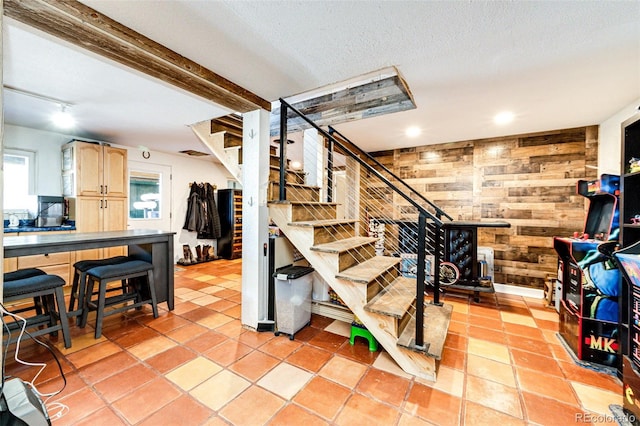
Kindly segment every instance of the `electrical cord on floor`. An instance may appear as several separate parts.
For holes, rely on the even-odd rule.
[[[21,322],[20,331],[16,344],[14,358],[17,363],[27,366],[41,367],[31,381],[26,382],[37,395],[43,399],[43,403],[47,408],[47,412],[51,408],[54,414],[49,413],[49,418],[52,420],[60,418],[66,414],[69,410],[67,406],[59,402],[55,402],[47,403],[51,398],[61,393],[66,388],[67,382],[60,362],[57,356],[53,350],[49,345],[33,336],[26,330],[27,320],[20,316],[7,310],[4,305],[0,302],[0,314],[3,326],[7,334],[8,343],[11,339],[11,331],[4,318],[5,315],[12,317],[16,323]],[[63,380],[63,386],[58,390],[51,393],[40,393],[34,383],[47,366],[47,363],[32,363],[19,358],[20,344],[25,334],[38,344],[44,347],[51,353],[58,367],[61,376]],[[4,351],[1,368],[2,374],[0,393],[1,395],[5,380],[5,368],[9,345],[7,344]]]

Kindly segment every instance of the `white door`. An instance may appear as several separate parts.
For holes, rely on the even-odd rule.
[[[162,165],[145,162],[128,161],[129,172],[129,196],[128,229],[157,229],[165,231],[171,231],[172,194],[171,189],[171,166]]]

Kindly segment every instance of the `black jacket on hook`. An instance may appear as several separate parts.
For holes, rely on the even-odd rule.
[[[185,221],[183,229],[198,233],[197,239],[218,239],[221,235],[221,229],[219,216],[215,200],[215,195],[213,186],[208,183],[203,183],[199,184],[192,182],[191,187]]]

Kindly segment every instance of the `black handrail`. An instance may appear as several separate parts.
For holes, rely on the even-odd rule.
[[[305,121],[326,138],[330,140],[363,166],[370,172],[374,174],[384,183],[418,210],[418,213],[423,213],[430,219],[440,226],[443,224],[441,219],[435,216],[398,188],[382,174],[365,161],[353,153],[343,144],[332,135],[320,127],[301,112],[280,97],[281,107],[281,145],[283,137],[282,135],[283,119],[286,124],[287,115],[285,110],[289,109]],[[281,176],[284,173],[281,162]],[[280,201],[285,201],[282,197]]]
[[[420,193],[415,190],[408,184],[402,179],[397,176],[385,166],[365,151],[351,141],[345,136],[340,132],[332,127],[333,126],[328,126],[329,132],[331,134],[335,133],[341,138],[350,144],[358,150],[362,154],[366,156],[370,161],[374,162],[377,166],[381,168],[387,173],[404,185],[408,190],[416,194],[417,196],[436,210],[436,216],[440,218],[443,216],[450,220],[453,220],[453,218],[445,212],[438,206],[429,200]]]
[[[280,201],[284,201],[286,198],[286,175],[284,170],[286,163],[286,151],[287,129],[287,105],[281,105],[280,133],[279,150],[280,171],[279,180],[279,197]]]

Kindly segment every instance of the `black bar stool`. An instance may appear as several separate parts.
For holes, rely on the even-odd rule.
[[[62,331],[65,348],[71,347],[71,336],[69,328],[63,289],[65,282],[61,277],[54,275],[40,274],[18,279],[4,281],[3,294],[4,303],[27,299],[33,299],[33,305],[20,307],[9,312],[22,316],[27,322],[27,328],[40,327],[34,331],[29,332],[34,337],[46,334],[54,335],[60,330]],[[8,324],[10,330],[20,328],[21,323],[15,322]],[[17,342],[17,336],[11,336],[5,344]],[[35,315],[27,316],[21,314],[35,310]],[[21,272],[21,274],[13,274],[14,277],[28,274],[28,272]],[[39,306],[41,300],[42,306]]]
[[[105,259],[84,260],[74,263],[74,276],[73,276],[68,313],[69,317],[81,316],[87,283],[86,282],[86,272],[94,267],[117,264],[125,262],[129,260],[129,258],[125,256],[117,256]],[[74,311],[76,300],[78,301],[78,309]]]
[[[15,271],[6,273],[3,274],[3,282],[13,281],[40,275],[46,275],[46,273],[40,269],[36,268],[26,268],[22,269],[19,269]],[[34,300],[35,312],[39,315],[43,313],[43,307],[47,306],[44,298],[39,297],[35,297]]]
[[[19,269],[15,271],[6,273],[3,274],[3,280],[4,282],[17,280],[31,277],[41,275],[46,275],[45,272],[37,268],[25,268],[23,269]]]
[[[96,321],[95,338],[100,338],[102,331],[102,326],[104,317],[135,308],[139,308],[146,304],[151,304],[154,318],[158,318],[157,302],[153,274],[153,267],[151,263],[139,260],[131,260],[121,263],[95,267],[87,271],[87,287],[84,300],[82,316],[79,324],[80,328],[86,326],[89,310],[96,310]],[[122,280],[123,293],[106,298],[107,283]],[[125,305],[105,312],[105,308],[124,303]],[[94,292],[94,286],[97,282],[98,286],[97,299],[93,300]],[[146,289],[143,288],[141,279],[133,279],[146,277]]]

